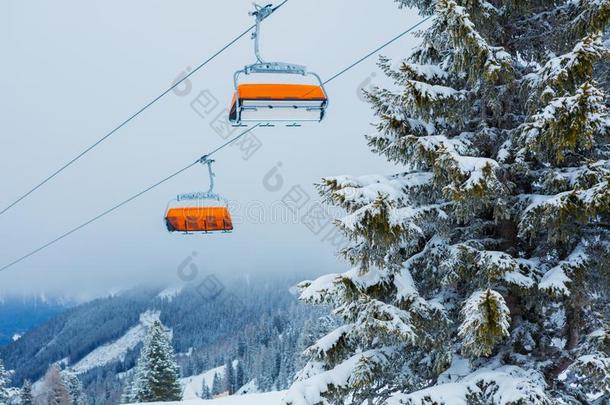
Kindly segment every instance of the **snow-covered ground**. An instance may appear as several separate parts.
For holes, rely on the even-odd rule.
[[[254,394],[231,396],[208,400],[194,399],[181,402],[174,402],[156,403],[159,405],[185,404],[190,405],[280,405],[282,399],[286,393],[285,391],[281,391],[275,392]]]

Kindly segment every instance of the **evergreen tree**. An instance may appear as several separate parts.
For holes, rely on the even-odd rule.
[[[207,383],[204,378],[202,385],[201,395],[201,399],[212,399],[212,393]]]
[[[23,405],[33,405],[34,403],[33,401],[32,386],[31,382],[29,380],[25,380],[22,386],[20,393],[20,404]]]
[[[215,372],[212,385],[212,396],[214,397],[219,395],[224,392],[224,390],[222,380],[219,374]]]
[[[9,373],[5,369],[1,359],[0,360],[0,405],[5,405],[9,398],[9,394],[8,390],[10,381]]]
[[[234,370],[231,359],[227,359],[225,366],[225,370],[223,378],[223,390],[231,396],[235,391],[235,385]]]
[[[179,372],[169,335],[160,321],[155,321],[150,327],[138,360],[129,398],[131,401],[140,402],[171,401],[179,401],[182,397],[182,388],[179,381]]]
[[[70,405],[85,405],[87,402],[83,389],[81,382],[75,374],[65,370],[61,373],[63,384],[67,389],[70,400]]]
[[[274,376],[275,364],[275,357],[274,353],[275,351],[268,347],[263,347],[260,353],[260,379],[258,380],[259,388],[264,392],[273,390],[275,380]]]
[[[234,387],[236,392],[238,390],[245,384],[244,369],[242,365],[242,361],[238,361],[236,366],[235,375],[235,383]]]
[[[135,383],[134,385],[135,378],[127,376],[125,379],[121,396],[120,401],[121,405],[122,404],[134,403]]]
[[[237,354],[238,358],[242,358],[246,353],[247,349],[247,345],[244,338],[241,335],[238,339],[237,346]]]
[[[366,93],[379,120],[377,133],[367,138],[372,151],[399,165],[399,173],[391,176],[336,177],[324,179],[319,190],[328,203],[344,208],[348,215],[336,223],[352,243],[340,252],[354,268],[346,273],[326,276],[300,284],[302,301],[331,305],[344,323],[307,349],[309,361],[284,400],[289,404],[311,403],[451,403],[443,396],[444,382],[459,383],[450,389],[455,402],[549,404],[600,401],[610,393],[610,187],[610,133],[608,76],[609,52],[601,40],[610,18],[610,0],[503,1],[495,0],[399,0],[400,6],[417,6],[424,15],[436,14],[431,26],[421,33],[422,43],[397,70],[383,57],[379,66],[395,83],[398,90],[376,89]]]
[[[273,360],[273,364],[272,379],[277,382],[278,376],[279,378],[280,371],[282,367],[282,362],[281,351],[278,350],[275,354],[275,358]],[[277,390],[277,385],[276,388]]]
[[[145,343],[140,351],[140,355],[136,364],[133,376],[131,380],[126,386],[122,398],[122,403],[144,402],[144,398],[149,398],[153,396],[148,382],[150,378],[150,367],[148,363],[147,344]],[[146,337],[148,339],[150,335]]]

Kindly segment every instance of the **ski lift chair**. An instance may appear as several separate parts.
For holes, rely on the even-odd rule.
[[[229,121],[235,126],[246,126],[246,123],[255,123],[261,126],[271,126],[275,123],[284,123],[288,126],[299,126],[304,122],[319,122],[324,118],[329,102],[324,85],[318,74],[307,71],[305,66],[280,62],[266,62],[261,58],[259,44],[261,22],[277,9],[269,5],[262,7],[255,4],[255,11],[249,14],[256,17],[256,29],[252,36],[255,42],[255,54],[257,62],[246,67],[234,73],[234,83],[235,91],[230,110]],[[314,78],[308,83],[284,83],[279,80],[280,75],[291,75]],[[264,82],[250,83],[240,83],[240,75],[266,75],[268,80]]]
[[[205,233],[203,234],[222,232],[227,233],[233,231],[233,224],[229,209],[227,200],[214,192],[214,174],[211,166],[214,161],[204,157],[201,161],[202,164],[207,164],[209,173],[210,185],[208,192],[199,192],[183,194],[179,195],[168,203],[165,216],[165,224],[169,232],[182,232],[186,234]]]

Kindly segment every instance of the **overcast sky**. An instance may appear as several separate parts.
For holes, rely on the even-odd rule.
[[[381,80],[374,57],[327,86],[331,102],[325,121],[297,129],[258,129],[253,133],[262,146],[245,152],[238,147],[230,147],[216,155],[217,190],[233,202],[236,231],[228,235],[194,236],[171,235],[164,229],[163,216],[166,203],[178,193],[207,189],[207,175],[203,167],[194,168],[81,231],[0,274],[0,294],[29,291],[91,296],[153,280],[179,283],[176,267],[194,251],[201,274],[240,274],[301,272],[305,275],[346,271],[347,265],[335,255],[333,244],[323,240],[329,227],[317,235],[300,222],[273,218],[283,197],[298,184],[312,199],[306,210],[317,197],[313,184],[326,175],[392,173],[398,170],[368,150],[364,137],[374,119],[369,106],[359,98],[358,89],[368,79]],[[78,0],[5,0],[0,3],[0,46],[3,55],[0,71],[0,207],[5,206],[92,143],[170,85],[189,66],[196,66],[250,24],[251,1],[144,0],[89,2]],[[182,167],[223,142],[223,137],[212,128],[215,119],[230,102],[233,72],[254,60],[252,42],[247,36],[192,78],[190,89],[166,97],[21,204],[0,217],[0,266],[8,263]],[[264,23],[262,37],[263,57],[301,64],[327,78],[421,19],[414,10],[399,10],[392,0],[290,0],[284,8]],[[396,59],[407,55],[418,41],[409,35],[382,52]],[[282,184],[277,183],[278,176],[268,176],[267,187],[263,179],[278,163]]]

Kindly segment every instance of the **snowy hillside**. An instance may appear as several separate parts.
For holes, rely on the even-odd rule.
[[[209,389],[212,390],[214,376],[217,375],[221,378],[223,378],[225,373],[225,366],[221,366],[207,371],[201,374],[181,379],[181,382],[184,387],[183,396],[183,400],[195,400],[200,398],[204,380]],[[233,367],[237,366],[238,360],[233,361]]]
[[[140,343],[141,343],[146,335],[147,328],[156,320],[159,320],[160,312],[156,311],[147,311],[140,315],[140,322],[135,326],[129,329],[124,335],[113,342],[99,347],[91,352],[72,367],[71,368],[75,373],[80,374],[88,371],[97,367],[103,366],[117,360],[123,361],[126,355]]]

